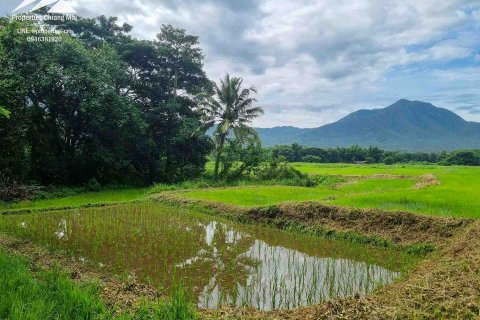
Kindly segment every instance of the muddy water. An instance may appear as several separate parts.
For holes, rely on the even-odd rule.
[[[412,262],[410,257],[401,253],[298,235],[267,228],[234,224],[191,210],[151,203],[95,208],[0,217],[0,231],[32,240],[56,250],[64,250],[79,262],[94,264],[99,268],[122,275],[135,276],[166,291],[179,283],[195,294],[199,307],[212,308],[230,304],[254,307],[263,310],[298,307],[318,303],[334,297],[343,297],[367,293],[382,285],[392,282]]]

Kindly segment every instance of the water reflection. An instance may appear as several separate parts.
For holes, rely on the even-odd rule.
[[[269,310],[281,308],[291,308],[308,305],[334,297],[342,297],[369,292],[380,284],[385,284],[394,280],[401,273],[391,271],[379,266],[347,259],[321,258],[313,257],[297,251],[278,246],[271,246],[264,241],[252,238],[249,234],[237,231],[225,224],[214,221],[206,226],[205,240],[210,250],[201,249],[195,256],[178,265],[179,268],[192,267],[197,263],[205,263],[211,265],[212,274],[208,283],[199,294],[199,307],[215,309],[223,305],[251,306],[263,310]]]
[[[68,250],[77,260],[89,262],[113,272],[132,272],[144,280],[169,289],[177,282],[184,283],[198,298],[198,305],[203,308],[217,308],[223,305],[251,306],[263,310],[298,307],[316,303],[335,297],[342,297],[370,292],[378,286],[392,281],[401,274],[392,261],[402,261],[398,254],[369,248],[353,249],[348,244],[294,235],[279,231],[256,227],[249,227],[216,221],[207,216],[184,209],[154,204],[132,204],[123,206],[34,214],[26,216],[10,216],[0,218],[0,230],[37,241],[48,246]]]

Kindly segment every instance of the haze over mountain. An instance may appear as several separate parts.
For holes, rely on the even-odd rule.
[[[305,129],[290,127],[256,128],[264,145],[268,146],[297,143],[305,146],[320,147],[342,147],[357,145],[365,147],[376,146],[390,150],[419,151],[432,151],[451,150],[471,148],[480,148],[480,123],[466,121],[455,113],[446,109],[436,107],[429,103],[402,99],[384,109],[362,110],[354,112],[334,123],[315,128]]]

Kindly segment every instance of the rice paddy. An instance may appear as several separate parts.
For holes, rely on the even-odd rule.
[[[343,177],[348,181],[330,185],[322,185],[309,188],[290,186],[264,186],[233,188],[216,188],[190,191],[181,193],[182,197],[212,201],[245,206],[256,206],[269,205],[292,201],[320,201],[326,204],[358,208],[376,208],[384,210],[397,210],[432,215],[461,218],[480,218],[480,167],[472,167],[427,165],[361,165],[293,163],[294,167],[303,172],[312,176],[327,176],[334,175]],[[424,175],[435,177],[437,183],[421,185],[421,180]]]
[[[80,208],[71,210],[4,216],[0,217],[0,232],[40,244],[56,252],[62,251],[80,263],[94,266],[103,272],[111,272],[120,276],[135,277],[158,288],[168,296],[179,283],[189,291],[193,293],[200,308],[215,309],[227,305],[255,307],[260,310],[289,309],[318,303],[332,298],[366,294],[397,279],[416,262],[416,258],[401,252],[300,235],[258,226],[246,226],[214,218],[199,210],[148,202],[144,202],[97,208]]]

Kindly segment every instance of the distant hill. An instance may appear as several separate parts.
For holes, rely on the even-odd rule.
[[[357,145],[365,147],[376,146],[389,150],[418,151],[435,151],[474,148],[480,148],[480,123],[466,121],[455,113],[446,109],[436,107],[429,103],[402,99],[384,109],[364,110],[356,111],[334,123],[311,129],[303,129],[292,127],[256,128],[265,146],[298,143],[305,146],[322,147],[342,147]]]

